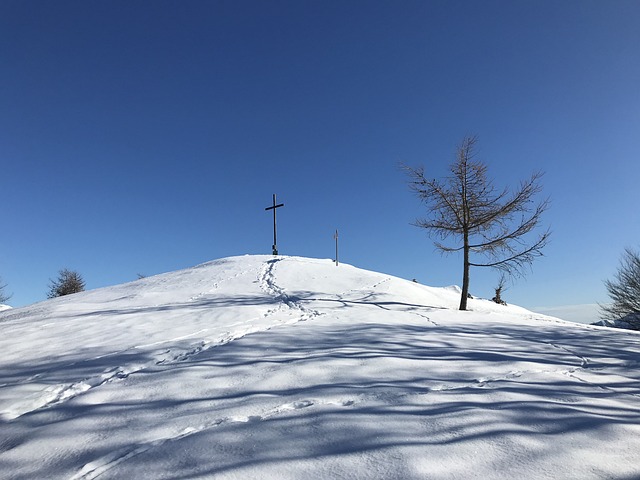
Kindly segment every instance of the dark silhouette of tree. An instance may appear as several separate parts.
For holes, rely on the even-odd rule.
[[[506,284],[506,276],[503,271],[499,279],[498,284],[495,288],[495,295],[492,299],[492,301],[498,304],[504,305],[506,306],[507,304],[502,297],[502,293],[508,289],[505,288]]]
[[[604,283],[612,302],[606,305],[600,305],[601,311],[601,318],[614,321],[622,319],[628,323],[635,329],[640,329],[640,254],[630,248],[626,248],[623,254],[617,271],[613,280],[606,280]]]
[[[541,191],[540,180],[543,173],[535,173],[527,180],[520,183],[519,188],[512,191],[507,188],[498,190],[487,176],[487,165],[475,159],[476,137],[466,137],[458,147],[455,161],[450,166],[451,175],[441,180],[425,178],[424,168],[404,167],[409,177],[409,186],[426,205],[430,214],[425,218],[417,220],[415,225],[426,229],[431,236],[436,238],[435,245],[442,253],[463,252],[463,277],[460,310],[466,310],[469,290],[469,271],[471,266],[496,268],[511,276],[522,275],[535,258],[542,255],[541,250],[548,242],[550,230],[543,231],[533,242],[527,242],[528,236],[538,225],[542,215],[549,205],[548,198],[534,205],[533,198]],[[456,241],[452,244],[442,243],[451,238]]]
[[[78,272],[69,270],[65,268],[59,271],[58,278],[55,280],[50,280],[48,298],[53,298],[80,292],[85,290],[85,283],[82,277]]]
[[[7,301],[11,298],[11,295],[5,293],[5,288],[7,287],[7,283],[3,283],[1,276],[0,278],[0,303],[3,303]]]

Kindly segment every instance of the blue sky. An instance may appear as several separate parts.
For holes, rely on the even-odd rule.
[[[505,300],[528,307],[603,302],[608,299],[602,281],[613,276],[624,246],[640,247],[637,182],[640,175],[640,4],[636,1],[298,1],[0,1],[0,216],[0,273],[13,297],[9,303],[17,307],[45,299],[48,281],[63,267],[78,270],[92,289],[232,255],[271,253],[272,217],[265,210],[274,192],[286,206],[278,210],[279,253],[331,259],[335,228],[340,230],[341,261],[437,286],[461,283],[461,262],[457,256],[441,257],[424,231],[410,225],[424,208],[411,194],[398,164],[423,165],[430,176],[445,176],[457,145],[466,134],[479,135],[479,154],[497,185],[515,185],[536,170],[545,170],[544,192],[553,202],[543,221],[553,232],[552,241],[529,274],[506,291]],[[491,297],[498,276],[493,270],[471,271],[471,293]]]

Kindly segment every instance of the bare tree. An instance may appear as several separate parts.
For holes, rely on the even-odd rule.
[[[548,198],[533,205],[533,198],[541,191],[540,180],[543,173],[535,173],[527,180],[521,182],[519,188],[512,191],[508,187],[499,191],[487,177],[487,165],[475,159],[476,137],[466,137],[458,147],[456,159],[450,166],[451,175],[442,180],[426,178],[422,167],[418,168],[404,167],[409,177],[409,186],[427,206],[430,212],[428,217],[416,221],[415,226],[427,229],[429,234],[437,239],[434,244],[442,253],[463,252],[463,277],[460,310],[466,310],[469,290],[469,271],[471,266],[493,267],[511,275],[524,275],[526,269],[541,253],[542,248],[547,244],[550,234],[549,230],[544,231],[532,242],[527,242],[528,236],[538,225],[542,215],[549,205]],[[455,241],[454,245],[442,243],[452,237]]]
[[[606,280],[605,285],[612,302],[606,305],[600,305],[601,311],[601,317],[606,320],[618,320],[623,319],[634,328],[640,329],[640,253],[626,247],[622,257],[620,264],[613,280]]]
[[[69,270],[65,268],[59,271],[58,278],[55,280],[50,280],[49,291],[47,295],[49,298],[53,298],[80,292],[85,290],[85,283],[82,277],[78,272]]]
[[[506,302],[502,298],[502,294],[506,290],[505,285],[506,287],[506,273],[502,272],[499,278],[498,284],[495,288],[495,295],[492,299],[492,301],[498,304],[507,306]]]
[[[5,302],[9,300],[11,297],[11,295],[5,293],[5,288],[7,287],[7,283],[3,283],[1,276],[0,278],[0,304]]]

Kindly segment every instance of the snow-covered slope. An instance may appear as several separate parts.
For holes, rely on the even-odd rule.
[[[481,479],[518,478],[553,479],[640,478],[640,342],[640,333],[563,322],[513,306],[505,307],[481,300],[470,300],[471,311],[457,312],[458,294],[455,288],[434,288],[324,260],[289,257],[245,256],[224,259],[123,285],[76,294],[0,313],[0,477],[13,479],[168,478],[314,478]]]

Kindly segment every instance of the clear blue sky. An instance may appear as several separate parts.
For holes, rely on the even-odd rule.
[[[20,306],[45,299],[48,281],[63,267],[78,270],[92,289],[232,255],[270,253],[272,238],[271,215],[264,211],[274,192],[286,206],[278,210],[278,243],[282,254],[332,258],[334,229],[339,228],[342,261],[436,286],[461,283],[460,258],[439,256],[425,232],[410,225],[424,208],[409,191],[397,164],[424,165],[430,176],[444,176],[459,141],[467,134],[478,134],[480,154],[498,185],[516,184],[535,170],[545,170],[544,191],[553,201],[544,221],[554,231],[551,243],[526,279],[519,281],[504,294],[507,301],[531,307],[600,302],[608,300],[602,282],[613,275],[624,246],[640,247],[639,182],[640,168],[640,1],[171,1],[41,1],[3,0],[0,6],[0,273],[13,297],[9,304]],[[472,270],[471,292],[491,297],[497,276],[492,270]]]

